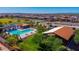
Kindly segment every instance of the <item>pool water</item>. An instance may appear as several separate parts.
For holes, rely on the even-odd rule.
[[[30,29],[27,29],[23,30],[17,30],[9,31],[10,34],[15,35],[20,35],[26,33],[27,34],[31,32],[32,32],[34,31]]]

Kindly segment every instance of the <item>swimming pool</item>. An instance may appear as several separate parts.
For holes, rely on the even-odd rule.
[[[10,33],[12,35],[18,35],[27,34],[33,32],[33,30],[31,29],[27,29],[21,30],[17,29],[17,30],[8,31],[8,33]]]

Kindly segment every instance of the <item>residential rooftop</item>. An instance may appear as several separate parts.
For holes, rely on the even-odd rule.
[[[0,43],[0,51],[9,51],[9,50],[4,44]]]
[[[74,32],[75,32],[73,28],[72,27],[64,26],[60,26],[62,27],[57,27],[43,33],[48,34],[54,34],[66,40],[69,40],[72,36],[73,34],[74,36]]]

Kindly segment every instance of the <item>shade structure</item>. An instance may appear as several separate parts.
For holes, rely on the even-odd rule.
[[[53,33],[58,30],[64,27],[62,26],[60,27],[56,27],[50,30],[44,32],[42,33],[48,34],[49,33]]]
[[[29,24],[16,24],[19,26],[29,26]]]

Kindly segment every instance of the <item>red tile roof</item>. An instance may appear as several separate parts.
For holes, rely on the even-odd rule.
[[[69,27],[66,27],[66,26],[62,28],[57,30],[57,31],[54,32],[55,34],[65,39],[65,40],[69,40],[74,33],[74,32],[73,28]]]
[[[52,34],[52,33],[62,38],[64,38],[65,40],[69,40],[74,33],[74,29],[72,27],[64,26],[63,27],[60,27],[61,28],[55,27],[59,29],[56,29],[54,28],[54,29],[48,31],[48,32],[44,32],[48,34]],[[55,29],[55,30],[54,29]]]
[[[9,50],[5,45],[0,42],[0,46],[1,50],[0,51],[9,51]]]

